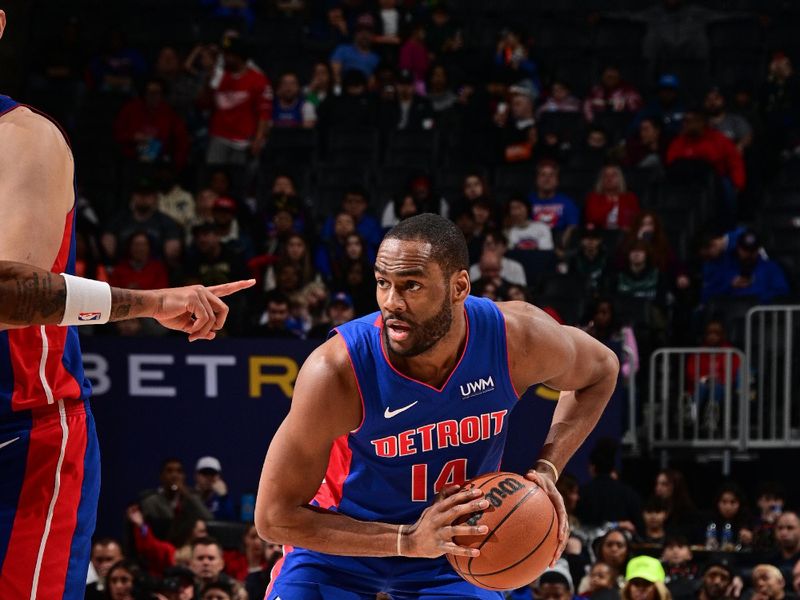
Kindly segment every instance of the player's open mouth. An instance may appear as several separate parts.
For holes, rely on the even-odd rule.
[[[401,321],[397,320],[390,320],[386,322],[386,326],[388,333],[390,339],[394,341],[399,342],[406,340],[410,334],[410,327]]]

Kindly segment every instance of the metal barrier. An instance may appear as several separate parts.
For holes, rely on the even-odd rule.
[[[797,364],[800,358],[794,351],[794,336],[800,326],[800,319],[794,319],[794,313],[800,311],[799,305],[754,306],[747,312],[745,327],[745,350],[747,358],[747,370],[752,380],[751,396],[743,403],[742,422],[748,448],[773,448],[800,447],[800,406],[792,402],[794,396],[800,397],[800,371]]]
[[[629,444],[631,453],[634,455],[639,455],[639,439],[637,433],[637,392],[636,379],[637,373],[633,366],[636,359],[636,355],[631,347],[624,345],[622,351],[631,367],[627,376],[628,410],[628,429],[623,438],[623,443]]]
[[[650,448],[672,448],[745,449],[745,442],[742,409],[749,383],[744,352],[734,348],[707,348],[684,347],[680,348],[662,348],[654,352],[650,359],[648,411],[646,417]]]

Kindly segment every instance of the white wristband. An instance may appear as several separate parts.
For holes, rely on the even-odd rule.
[[[93,325],[107,323],[110,318],[112,299],[110,286],[106,283],[62,273],[66,286],[66,304],[63,318],[59,325],[65,326],[76,325]]]

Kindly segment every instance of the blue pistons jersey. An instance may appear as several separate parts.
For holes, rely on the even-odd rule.
[[[505,445],[509,415],[518,398],[510,377],[505,320],[497,306],[490,300],[468,296],[465,305],[467,332],[462,356],[440,389],[403,375],[391,365],[382,342],[383,325],[380,313],[374,313],[336,328],[346,345],[357,381],[363,407],[363,421],[357,429],[335,440],[324,480],[312,504],[362,520],[412,525],[443,488],[499,469]],[[435,597],[499,598],[498,593],[481,590],[459,579],[445,559],[365,558],[336,557],[296,548],[288,550],[285,564],[276,571],[275,591],[268,598],[292,598],[287,588],[280,592],[285,580],[304,576],[294,573],[302,563],[317,563],[338,571],[338,582],[345,581],[348,570],[365,598],[377,591],[387,591],[395,598],[426,597],[417,583],[404,587],[405,572],[441,582]],[[371,587],[361,584],[364,577],[380,585]],[[331,592],[320,597],[339,598]],[[320,580],[320,573],[306,578]],[[305,590],[306,597],[317,597]]]

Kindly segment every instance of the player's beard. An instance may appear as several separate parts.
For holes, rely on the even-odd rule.
[[[407,358],[418,356],[431,348],[448,333],[452,325],[452,307],[449,289],[438,312],[431,318],[421,323],[411,323],[403,318],[398,319],[410,325],[414,343],[406,350],[398,350],[392,347],[386,327],[384,327],[383,332],[386,347],[390,353]],[[385,321],[391,317],[385,317]],[[399,318],[393,316],[390,318]]]

